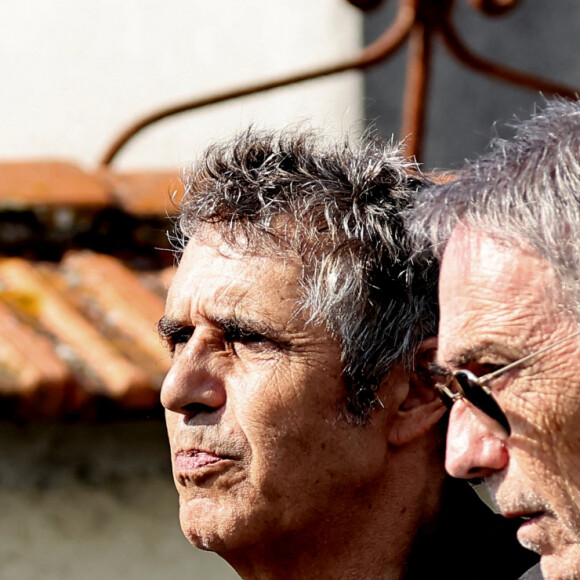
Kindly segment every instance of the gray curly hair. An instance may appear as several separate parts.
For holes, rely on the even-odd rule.
[[[490,152],[465,167],[456,180],[441,186],[430,188],[421,195],[422,202],[410,213],[409,226],[419,247],[440,257],[455,226],[459,223],[477,229],[498,240],[502,240],[517,246],[528,245],[551,264],[560,280],[568,305],[576,316],[580,314],[580,101],[573,102],[555,99],[526,121],[514,125],[516,135],[510,140],[497,139],[492,142]]]
[[[345,416],[363,424],[378,403],[377,392],[381,382],[396,361],[411,369],[420,341],[436,334],[438,314],[436,299],[437,272],[431,260],[410,261],[410,246],[400,213],[411,203],[414,192],[425,184],[415,165],[403,158],[397,146],[366,136],[354,143],[348,138],[341,144],[328,145],[315,132],[285,131],[279,134],[250,129],[230,141],[209,147],[202,159],[184,174],[185,193],[180,205],[179,229],[181,247],[208,225],[217,228],[227,243],[245,247],[250,251],[267,248],[271,251],[295,252],[303,261],[303,307],[308,309],[311,322],[323,324],[340,343],[344,377],[347,387]]]

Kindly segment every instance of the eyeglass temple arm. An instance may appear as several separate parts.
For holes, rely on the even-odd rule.
[[[498,376],[524,363],[538,355],[539,355],[559,345],[565,341],[580,335],[580,330],[573,333],[541,349],[530,354],[488,374],[482,376],[477,379],[477,383],[479,386],[483,386],[488,382]]]

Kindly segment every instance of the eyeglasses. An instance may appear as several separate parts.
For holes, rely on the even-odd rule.
[[[464,398],[503,427],[509,437],[511,433],[511,428],[508,420],[496,401],[487,385],[491,380],[570,339],[580,335],[580,331],[571,334],[541,349],[481,377],[477,377],[470,370],[461,370],[454,373],[447,384],[437,386],[443,404],[450,410],[456,400]]]

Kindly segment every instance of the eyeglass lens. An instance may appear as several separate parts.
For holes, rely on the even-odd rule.
[[[462,393],[467,400],[487,415],[496,421],[504,428],[509,436],[511,433],[511,428],[505,415],[493,397],[488,388],[483,385],[479,384],[477,377],[471,372],[467,370],[462,370],[455,373],[454,377],[459,386]]]

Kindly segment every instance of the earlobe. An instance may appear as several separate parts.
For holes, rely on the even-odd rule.
[[[389,432],[389,443],[396,446],[404,445],[422,436],[438,422],[445,413],[445,409],[441,403],[433,381],[432,374],[429,369],[429,364],[434,360],[437,346],[437,340],[434,336],[422,342],[416,357],[414,370],[408,377],[408,383],[405,396],[391,417],[391,426]]]

